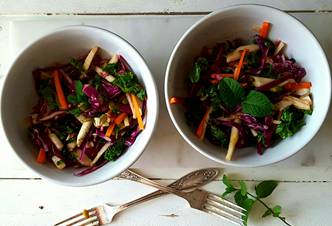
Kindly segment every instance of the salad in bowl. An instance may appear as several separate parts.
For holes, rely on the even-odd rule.
[[[197,138],[201,140],[206,139],[214,145],[224,147],[227,151],[225,158],[226,162],[232,160],[233,154],[238,148],[255,147],[260,156],[269,148],[277,144],[280,140],[289,138],[298,132],[305,124],[305,118],[313,113],[314,108],[311,93],[312,83],[306,79],[306,71],[304,67],[296,62],[296,59],[288,57],[284,50],[288,44],[280,40],[269,40],[270,22],[264,21],[250,42],[239,39],[218,43],[211,47],[204,47],[201,52],[194,60],[191,71],[187,78],[187,88],[188,92],[186,96],[174,96],[169,99],[170,104],[182,104],[185,109],[185,117],[188,124]]]
[[[36,91],[39,97],[38,102],[33,108],[29,130],[31,135],[31,140],[38,151],[36,159],[38,163],[52,162],[56,168],[61,169],[68,167],[89,167],[75,174],[80,176],[90,173],[110,161],[114,161],[122,155],[128,147],[134,143],[136,138],[144,128],[144,120],[146,113],[146,101],[147,97],[145,89],[139,82],[137,78],[124,58],[118,54],[113,54],[111,58],[103,58],[97,53],[102,50],[97,47],[93,47],[85,58],[73,58],[66,64],[37,69],[33,71]]]

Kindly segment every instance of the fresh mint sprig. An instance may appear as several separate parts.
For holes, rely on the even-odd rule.
[[[230,181],[225,174],[223,177],[223,182],[226,187],[225,191],[222,195],[222,198],[234,192],[234,199],[237,204],[246,210],[244,213],[245,214],[242,218],[244,225],[247,225],[247,223],[250,211],[252,208],[253,204],[257,201],[263,205],[267,209],[261,217],[265,217],[270,215],[278,218],[288,226],[293,226],[286,221],[285,217],[281,216],[281,211],[282,209],[280,205],[277,205],[271,208],[262,200],[272,194],[272,193],[277,186],[279,182],[272,180],[264,181],[255,186],[255,195],[248,192],[246,184],[242,181],[240,181],[240,187],[235,187]]]

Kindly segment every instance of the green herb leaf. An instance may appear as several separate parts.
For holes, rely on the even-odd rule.
[[[83,67],[81,62],[76,59],[72,58],[69,63],[75,68],[80,71],[83,71]]]
[[[105,151],[104,156],[105,159],[109,161],[113,161],[117,159],[123,152],[125,149],[125,142],[123,138],[122,138],[119,140]]]
[[[226,187],[225,191],[222,195],[223,198],[227,196],[229,194],[235,192],[233,191],[237,191],[238,190],[232,187]]]
[[[280,120],[281,122],[277,127],[275,133],[279,135],[282,139],[292,136],[302,128],[305,124],[304,117],[306,112],[302,110],[297,109],[294,107],[289,107],[285,109],[284,109],[281,116]]]
[[[247,195],[244,195],[244,197],[241,193],[241,190],[239,190],[235,193],[234,197],[236,204],[237,204],[242,207],[243,207],[243,205],[244,201],[248,198]]]
[[[252,207],[255,202],[255,200],[248,198],[247,199],[243,201],[242,207],[247,210],[245,211],[243,216],[242,217],[242,218],[244,225],[247,225],[248,220],[250,211],[251,211]]]
[[[102,70],[112,75],[115,75],[117,72],[119,68],[119,67],[117,63],[113,63],[111,64],[107,64],[106,66],[102,67]]]
[[[55,91],[49,86],[51,85],[47,85],[40,88],[39,93],[46,101],[48,106],[51,110],[55,109],[59,106],[58,105],[55,100]]]
[[[98,75],[94,75],[96,76],[91,80],[91,85],[95,87],[97,91],[98,89],[99,88],[102,81],[102,77]]]
[[[67,99],[69,103],[74,104],[78,104],[79,102],[77,99],[77,97],[71,94],[67,96]]]
[[[70,113],[74,115],[74,116],[78,116],[83,112],[78,108],[72,108],[74,109],[70,109],[69,112]]]
[[[260,92],[251,90],[248,95],[242,103],[242,106],[243,112],[251,115],[255,117],[264,117],[268,115],[271,115],[273,110],[273,106],[267,96]]]
[[[139,83],[137,78],[135,74],[131,72],[124,72],[126,73],[117,76],[116,78],[112,83],[120,88],[123,92],[127,93],[131,93],[136,94],[139,99],[144,100],[146,96],[146,94],[145,90]]]
[[[274,218],[275,217],[280,217],[282,207],[281,209],[281,206],[277,205],[276,206],[272,208],[272,212],[270,209],[266,210],[264,214],[262,216],[263,218],[272,214]]]
[[[234,188],[234,187],[228,179],[228,178],[224,173],[223,178],[222,180],[225,186],[228,187]]]
[[[200,79],[202,72],[203,72],[207,69],[208,63],[207,59],[202,57],[201,57],[197,59],[197,60],[194,64],[192,71],[190,74],[190,81],[193,83],[197,83]]]
[[[237,104],[241,103],[245,93],[244,89],[241,87],[240,83],[235,80],[231,78],[225,78],[221,80],[218,86],[219,91],[219,95],[222,101],[226,106],[226,107],[230,109],[235,107]]]
[[[264,181],[258,184],[255,188],[256,193],[258,198],[264,198],[270,195],[277,186],[278,184],[278,182],[273,180],[267,180],[269,181]]]
[[[227,147],[228,143],[227,135],[219,128],[218,127],[211,124],[210,123],[209,127],[208,127],[211,134],[216,140],[219,143],[224,147]]]
[[[240,181],[240,187],[241,195],[243,196],[247,195],[247,189],[246,184],[242,181]]]

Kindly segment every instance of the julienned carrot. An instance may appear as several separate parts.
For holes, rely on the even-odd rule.
[[[138,105],[137,97],[133,94],[131,94],[131,97],[133,105],[135,112],[136,117],[138,122],[139,128],[141,130],[145,129],[144,128],[144,127],[140,111],[140,107]]]
[[[209,107],[206,111],[195,133],[197,137],[201,140],[203,140],[205,133],[207,125],[209,118],[209,116],[212,110],[212,107]]]
[[[249,50],[246,48],[242,51],[240,60],[234,72],[234,79],[237,80],[238,80],[240,73],[241,69],[243,65],[244,58],[246,54]]]
[[[270,27],[270,23],[266,21],[264,21],[262,25],[262,28],[261,26],[259,33],[260,31],[260,36],[263,38],[267,38]]]
[[[106,137],[110,137],[115,127],[115,123],[111,123],[113,124],[110,124],[107,130],[105,135]]]
[[[46,153],[44,149],[42,147],[39,151],[36,161],[41,164],[44,164],[46,161]]]
[[[169,102],[171,103],[169,104],[182,104],[184,101],[184,99],[180,97],[171,97]]]
[[[300,89],[311,88],[312,85],[311,82],[302,82],[298,83],[288,83],[284,85],[284,88],[287,90],[296,90]]]
[[[60,106],[60,109],[64,110],[68,109],[68,105],[66,99],[64,95],[63,90],[61,85],[59,72],[58,70],[54,70],[52,74],[53,74],[54,81],[57,95]]]
[[[114,122],[117,126],[118,125],[127,117],[127,113],[123,113],[119,114],[115,119]]]

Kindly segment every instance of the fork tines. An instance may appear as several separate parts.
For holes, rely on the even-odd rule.
[[[239,225],[243,225],[242,216],[245,216],[244,215],[243,211],[247,211],[241,207],[218,196],[210,193],[207,197],[203,210],[204,211],[211,214],[221,217],[233,223],[235,223]]]
[[[100,225],[100,224],[96,209],[94,208],[90,208],[92,209],[87,210],[87,216],[86,216],[82,213],[80,213],[71,217],[56,224],[54,226],[64,225],[69,226],[91,226]]]

